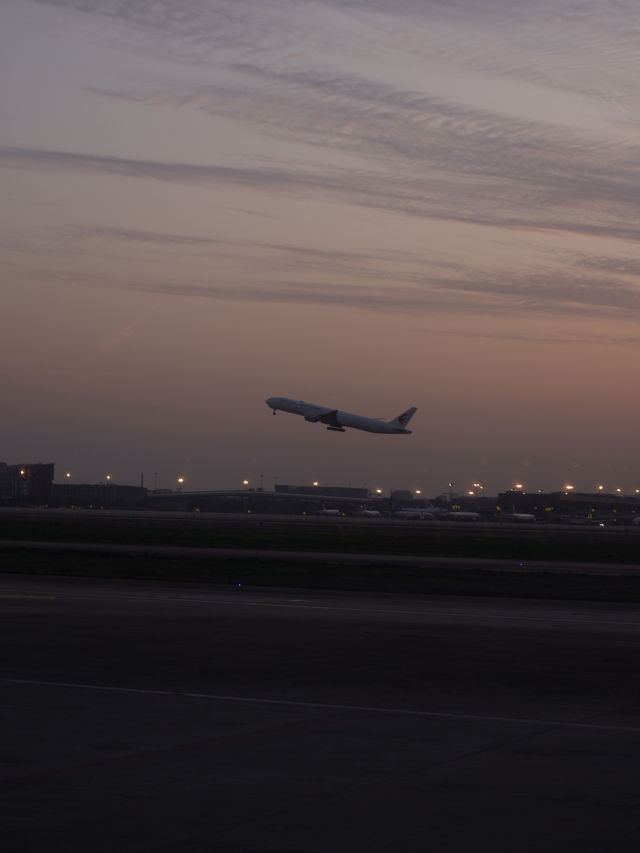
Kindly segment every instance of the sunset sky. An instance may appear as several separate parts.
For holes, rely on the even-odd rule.
[[[527,489],[558,489],[568,481],[580,490],[639,488],[637,372],[640,354],[640,19],[636,0],[122,0],[3,0],[0,10],[1,342],[2,462],[56,462],[57,481],[69,470],[77,482],[113,481],[171,488],[182,475],[189,490],[281,483],[367,484],[372,489],[418,488],[435,496],[454,480],[461,492],[480,480],[489,495],[521,481]],[[264,400],[271,395],[293,397],[374,417],[391,418],[415,404],[412,436],[336,433],[287,413],[273,417]]]

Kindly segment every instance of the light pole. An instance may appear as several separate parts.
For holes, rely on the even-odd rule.
[[[19,497],[23,497],[26,493],[27,487],[27,472],[25,468],[21,468],[19,472],[20,478],[17,482],[17,493]]]
[[[178,492],[182,492],[182,488],[184,481],[185,483],[185,478],[181,476],[177,478],[177,480]]]
[[[567,500],[566,505],[565,503],[567,513],[571,514],[572,510],[575,511],[574,507],[568,499],[571,495],[574,489],[574,484],[566,483],[563,488],[563,492]]]

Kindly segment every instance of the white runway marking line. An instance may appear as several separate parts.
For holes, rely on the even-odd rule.
[[[290,603],[252,601],[244,603],[255,606],[278,608],[297,608],[311,610],[325,610],[343,612],[421,616],[472,617],[480,619],[492,619],[508,621],[542,623],[546,624],[595,625],[611,625],[616,626],[627,625],[638,628],[638,621],[591,619],[545,616],[534,616],[512,615],[500,613],[482,613],[475,611],[424,610],[407,610],[391,608],[378,608],[352,607],[312,604],[305,603],[302,607],[293,599]],[[229,602],[233,605],[237,602]]]
[[[634,733],[640,733],[640,727],[590,723],[575,721],[523,718],[410,709],[364,706],[334,703],[309,702],[298,700],[274,699],[259,697],[248,697],[212,694],[196,692],[121,687],[117,686],[60,682],[41,680],[0,677],[0,683],[27,686],[41,686],[57,688],[90,690],[138,695],[167,696],[261,705],[272,705],[334,711],[352,711],[382,714],[458,720],[465,720],[473,722],[495,722],[522,725],[528,725]]]

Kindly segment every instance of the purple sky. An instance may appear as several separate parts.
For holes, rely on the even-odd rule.
[[[246,478],[255,484],[323,482],[442,492],[453,479],[461,491],[481,480],[490,494],[521,481],[528,489],[640,488],[636,454],[639,405],[634,381],[640,346],[640,215],[640,29],[634,0],[172,0],[4,0],[0,9],[1,340],[2,461],[55,461],[59,481],[68,469],[76,481],[116,480],[172,488],[181,474],[191,489],[236,487]],[[273,417],[263,401],[270,395],[290,396],[375,417],[393,417],[411,405],[418,406],[411,437],[329,432],[289,414]]]

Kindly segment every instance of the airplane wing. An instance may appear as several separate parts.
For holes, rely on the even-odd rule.
[[[339,410],[332,410],[320,415],[316,420],[333,427],[340,428],[343,426],[339,420],[337,416]]]

